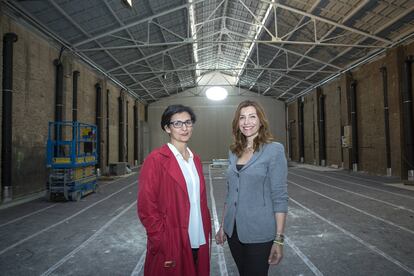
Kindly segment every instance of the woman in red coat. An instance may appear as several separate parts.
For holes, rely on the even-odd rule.
[[[171,105],[165,110],[161,119],[161,127],[170,135],[170,142],[151,152],[145,160],[140,173],[138,185],[138,215],[147,232],[147,250],[144,270],[144,274],[148,276],[173,275],[182,276],[201,275],[210,275],[209,253],[211,230],[211,222],[207,202],[205,183],[200,158],[192,153],[187,144],[192,134],[192,128],[197,118],[191,108],[181,105]]]

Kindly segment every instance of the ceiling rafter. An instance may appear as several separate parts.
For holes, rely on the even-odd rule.
[[[369,3],[369,0],[364,0],[354,9],[343,18],[339,21],[341,25],[349,19],[360,10]],[[337,26],[334,26],[328,30],[320,39],[324,39],[330,35],[335,30]],[[300,83],[298,83],[293,86],[277,97],[279,98],[283,97],[286,93],[288,93],[298,85]],[[301,63],[303,59],[300,59],[291,67],[295,67]],[[307,50],[305,54],[307,54],[311,52],[315,47],[315,45]],[[307,76],[305,79],[306,80],[310,78],[315,75],[316,75],[315,72]],[[331,63],[335,60],[331,60],[327,63]],[[320,67],[324,69],[324,66]],[[341,70],[343,69],[338,69]]]
[[[244,67],[248,59],[250,59],[250,55],[253,49],[254,45],[258,45],[255,42],[261,34],[264,28],[268,33],[269,31],[265,26],[269,18],[270,11],[271,9],[271,5],[269,4],[265,14],[262,20],[262,21],[255,16],[254,17],[256,21],[260,22],[260,25],[255,34],[248,49],[248,53],[247,53],[243,62],[240,67]],[[238,84],[240,80],[240,76],[243,72],[243,70],[239,70],[237,74],[236,81],[236,85]],[[244,3],[240,0],[239,0],[243,5]],[[272,0],[271,4],[272,2],[273,4],[274,0]],[[246,6],[244,5],[243,6],[246,8]],[[246,10],[250,11],[249,9]]]
[[[302,17],[291,32],[288,33],[287,39],[290,39],[297,30],[302,26],[302,22],[304,21],[306,17],[304,16],[302,16]],[[277,14],[276,16],[277,11],[277,7],[273,6],[274,12],[274,17],[275,31],[276,37],[278,37],[277,32],[278,28],[277,23]],[[268,66],[265,67],[270,67],[270,66],[279,55],[280,52],[282,52],[282,49],[279,49],[270,61]],[[249,88],[250,91],[252,88],[262,75],[265,71],[265,68],[257,77],[253,83]],[[319,0],[315,2],[309,10],[310,13],[319,5],[320,1],[321,0]],[[284,45],[285,44],[280,45],[283,47]],[[267,92],[265,91],[263,94],[264,94]]]
[[[148,17],[126,24],[124,26],[116,28],[98,35],[92,37],[76,43],[73,46],[77,47],[86,43],[94,41],[109,35],[112,34],[117,33],[126,29],[128,29],[135,26],[152,20],[157,18],[177,11],[183,9],[187,9],[189,5],[191,4],[187,3],[170,9]],[[192,4],[197,4],[205,1],[207,0],[195,0]]]
[[[292,12],[312,18],[312,19],[320,21],[340,28],[348,31],[356,33],[363,36],[371,38],[375,40],[380,41],[387,44],[392,44],[392,41],[360,30],[358,29],[347,26],[341,23],[335,22],[329,19],[324,18],[320,16],[314,15],[310,13],[302,11],[298,9],[285,5],[278,3],[274,3],[275,6]],[[263,2],[272,3],[267,1],[266,1],[262,0]]]
[[[223,32],[226,28],[226,16],[225,16],[227,11],[228,5],[228,0],[223,0],[221,3],[225,2],[223,8],[222,15],[222,19],[220,25],[221,25],[220,32],[218,40],[221,41],[223,36]],[[220,56],[221,56],[223,52],[222,51],[222,43],[219,43],[219,48],[217,52],[216,58],[216,62]],[[218,66],[218,64],[215,65]]]
[[[150,58],[155,57],[159,55],[163,54],[174,49],[176,49],[183,46],[184,45],[177,45],[161,51],[150,54],[136,60],[131,61],[119,66],[115,67],[116,68],[112,68],[107,72],[112,72],[118,70],[137,63],[141,61],[144,61]]]
[[[78,24],[61,8],[58,4],[51,0],[48,0],[48,1],[55,9],[59,11],[61,15],[62,15],[72,24],[84,34],[84,35],[89,37],[90,35]],[[118,59],[113,56],[110,52],[106,51],[105,51],[107,55],[111,57],[116,63],[121,64],[122,64]],[[137,82],[136,78],[129,74],[128,75],[129,77],[136,82]],[[101,45],[98,41],[97,44],[101,46]],[[130,73],[129,72],[125,70],[126,73]],[[141,87],[145,88],[144,86]],[[155,97],[154,100],[156,100]]]
[[[115,13],[112,9],[107,1],[108,0],[104,0],[105,6],[107,7],[110,12],[121,26],[124,25],[123,23]],[[129,30],[130,29],[126,29],[126,31],[131,39],[134,39],[132,35]],[[166,89],[164,84],[161,79],[159,79],[163,86],[166,93],[169,94],[168,90]],[[137,47],[137,51],[141,54],[140,55],[144,56],[143,52],[138,48]],[[151,66],[147,61],[146,59],[145,62],[149,67],[151,70],[152,72]],[[128,73],[129,75],[133,75],[129,72]],[[146,87],[145,86],[141,84],[142,87]]]
[[[339,74],[351,68],[356,64],[360,63],[362,60],[367,59],[367,58],[367,57],[363,57],[352,64],[347,67],[349,68],[345,68],[341,71],[335,74],[324,79],[318,83],[314,85],[308,89],[288,99],[288,101],[290,101],[295,98],[302,96],[304,94],[308,93],[311,89],[315,88],[321,84],[322,83],[326,82],[326,79],[331,79],[335,78]],[[382,26],[378,29],[374,32],[376,33],[380,33],[381,32],[388,27],[396,22],[401,18],[405,16],[404,14],[403,14],[393,20],[387,24]],[[352,50],[352,48],[350,48],[343,51],[333,58],[330,60],[332,61],[346,54]],[[401,43],[400,38],[397,38],[395,42],[393,44]],[[366,38],[361,38],[358,42],[358,43],[362,43]],[[414,11],[414,7],[413,6],[410,10],[410,11]],[[322,70],[326,67],[321,67],[320,70]],[[414,35],[414,30],[410,33]],[[315,74],[318,72],[316,70]],[[370,57],[369,56],[368,59],[370,59]],[[381,52],[384,50],[380,51]]]
[[[188,0],[189,5],[188,10],[188,19],[187,21],[189,25],[191,34],[191,38],[195,41],[197,41],[197,31],[195,25],[196,21],[195,14],[195,5],[194,0]],[[193,48],[192,56],[195,63],[198,64],[198,60],[199,62],[197,47],[198,49],[198,43],[196,42],[192,44],[192,50]],[[195,78],[199,77],[198,72],[197,70],[195,73]]]
[[[152,77],[146,78],[148,79],[141,80],[142,83],[150,81],[164,75],[164,73],[159,73],[161,74],[158,74]],[[176,71],[178,69],[182,69],[188,67],[188,65],[184,65],[186,66],[181,66],[177,68],[176,67]],[[137,85],[138,84],[135,84],[133,85],[130,86],[133,87]]]
[[[258,1],[242,0],[178,0],[158,1],[142,0],[141,5],[130,8],[123,6],[120,0],[91,1],[75,0],[22,1],[2,0],[0,5],[11,11],[6,14],[22,18],[67,49],[126,90],[133,96],[145,102],[151,103],[171,94],[179,93],[188,88],[197,87],[205,74],[219,72],[237,79],[237,87],[253,91],[258,94],[286,101],[310,92],[315,87],[367,61],[373,56],[399,44],[406,39],[414,39],[414,5],[409,5],[409,0],[314,0],[310,1],[288,0],[262,0]],[[196,95],[204,90],[198,89]]]
[[[369,0],[364,0],[364,1],[360,3],[356,9],[355,9],[344,18],[340,21],[342,22],[345,22],[361,9],[361,8],[369,3]],[[279,98],[283,97],[284,95],[288,93],[292,90],[296,88],[296,86],[300,83],[297,83],[289,89],[287,90],[278,97]],[[349,48],[344,51],[330,60],[332,62],[338,58],[336,57],[339,57],[351,50],[353,48]],[[333,27],[322,37],[324,38],[330,35],[335,29],[335,27]],[[308,79],[312,77],[318,73],[320,71],[316,70],[314,70],[316,71],[308,75],[305,79]],[[358,42],[360,43],[366,38],[364,37]],[[326,67],[322,66],[322,67],[318,69],[323,69]]]
[[[239,70],[243,68],[231,67],[232,68],[218,67],[215,64],[211,67],[207,67],[196,69],[194,64],[188,64],[185,69],[174,69],[152,68],[158,71],[147,71],[131,72],[128,74],[135,75],[145,75],[154,73],[155,74],[169,73],[178,72],[192,71],[196,70],[203,71],[211,71],[216,70],[220,71]],[[273,68],[258,66],[260,67],[249,67],[248,70],[251,71],[261,71],[265,70],[271,72],[273,71],[278,72],[287,72],[289,69],[279,68]],[[291,72],[299,72],[310,73],[316,70],[296,69],[292,69]],[[330,74],[337,72],[335,71],[322,70],[321,73],[325,73]],[[122,73],[118,74],[113,74],[113,76],[124,76],[129,75],[126,73]]]
[[[163,30],[167,31],[169,33],[173,33],[173,32],[168,30],[168,29],[163,27],[161,30],[161,34],[165,42],[166,40]],[[180,81],[180,86],[182,83],[182,82],[179,74],[177,74],[177,78],[178,77]],[[175,69],[176,67],[173,59],[170,59],[174,67]],[[150,10],[153,14],[153,11],[151,7],[149,7]],[[160,80],[161,83],[164,83],[162,82],[164,81]],[[160,26],[162,25],[158,24],[156,24]],[[183,90],[182,86],[181,89]],[[169,95],[168,91],[167,94]],[[164,54],[163,57],[165,56]],[[155,18],[154,20],[156,20]],[[166,53],[168,53],[167,51]]]
[[[198,34],[200,30],[204,27],[205,24],[218,20],[222,20],[222,19],[225,15],[225,13],[223,13],[222,17],[216,17],[212,19],[210,19],[214,14],[215,16],[216,11],[220,8],[223,3],[226,2],[226,6],[228,0],[222,0],[216,7],[209,15],[206,20],[202,21],[204,22],[195,23],[196,31],[197,35]],[[224,9],[226,9],[225,7]]]
[[[250,43],[252,40],[239,40],[233,39],[232,41],[220,40],[203,40],[207,38],[206,36],[196,41],[186,39],[182,41],[167,42],[136,45],[105,46],[101,47],[89,48],[78,49],[78,52],[95,52],[109,50],[122,50],[140,48],[158,47],[176,45],[184,45],[206,43],[210,43],[219,45],[232,43],[233,44],[243,44]],[[282,40],[278,41],[268,40],[255,40],[255,44],[294,45],[319,46],[317,47],[348,47],[372,49],[385,48],[390,48],[385,46],[375,45],[348,44],[340,43],[325,43],[321,42],[299,41],[292,41]],[[214,36],[221,33],[221,31],[217,31],[216,33],[208,35],[209,37]],[[235,34],[234,32],[227,30],[222,33],[230,33]],[[237,34],[240,36],[242,34]]]

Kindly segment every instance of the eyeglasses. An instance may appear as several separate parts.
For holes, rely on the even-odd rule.
[[[178,121],[172,121],[168,124],[173,125],[174,128],[181,128],[185,123],[186,127],[191,127],[193,126],[193,122],[192,120],[188,120],[184,121],[176,120]]]

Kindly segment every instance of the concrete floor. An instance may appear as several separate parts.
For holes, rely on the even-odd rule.
[[[414,191],[394,183],[394,179],[368,176],[307,166],[289,168],[289,190],[290,202],[286,233],[287,239],[284,259],[280,265],[271,268],[269,275],[414,275]],[[41,198],[0,210],[0,275],[141,275],[146,241],[145,232],[136,215],[137,173],[111,181],[101,182],[99,191],[84,198],[79,202],[48,202]],[[209,202],[215,226],[220,221],[225,189],[224,169],[205,166],[204,171],[209,190]],[[211,262],[213,275],[238,275],[237,270],[230,254],[227,244],[223,247],[213,244]]]

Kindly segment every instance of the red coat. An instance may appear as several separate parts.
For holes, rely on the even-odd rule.
[[[200,178],[200,205],[206,243],[199,248],[198,263],[197,267],[194,266],[192,252],[188,233],[188,229],[190,205],[185,180],[175,156],[166,144],[150,153],[144,162],[140,172],[138,187],[138,215],[147,232],[147,252],[144,270],[144,274],[148,276],[174,275],[178,276],[210,275],[209,247],[211,232],[211,223],[207,200],[205,184],[200,158],[194,154],[194,162]],[[166,267],[165,262],[172,264]]]

